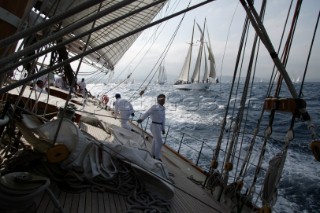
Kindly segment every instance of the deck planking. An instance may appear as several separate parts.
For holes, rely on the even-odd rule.
[[[52,184],[50,187],[63,207],[65,213],[105,213],[107,212],[114,213],[124,212],[130,208],[125,196],[109,192],[95,192],[87,189],[80,193],[72,193],[61,190],[56,184]],[[177,188],[175,190],[175,194],[170,203],[170,213],[193,212],[197,213],[200,212],[228,212],[224,209],[219,207],[207,192],[202,190],[201,186],[193,183],[188,179],[181,177],[184,175],[179,175],[179,172],[175,172],[173,179],[176,181]],[[58,212],[49,196],[45,192],[37,197],[37,205],[38,203],[37,213],[45,213],[49,212],[51,213]],[[142,211],[138,210],[134,212],[144,212]],[[188,187],[181,187],[186,186]]]
[[[70,213],[78,213],[79,211],[80,198],[80,194],[76,193],[72,194],[72,201],[70,209]]]
[[[84,193],[80,193],[79,196],[79,202],[78,209],[78,213],[85,213],[85,200],[86,194]]]

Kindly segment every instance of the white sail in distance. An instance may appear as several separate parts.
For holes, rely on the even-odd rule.
[[[160,65],[158,72],[158,84],[162,84],[161,85],[165,83],[166,83],[167,79],[167,78],[164,65]]]
[[[191,79],[188,78],[190,69],[191,60],[191,53],[190,49],[193,48],[190,46],[187,56],[185,60],[178,80],[174,83],[175,88],[183,90],[204,90],[208,89],[211,83],[214,82],[215,76],[215,64],[213,54],[211,49],[211,45],[205,43],[205,37],[206,19],[204,22],[203,30],[197,23],[200,33],[200,43],[197,57],[195,62],[194,69]],[[195,25],[194,23],[192,37],[194,36],[194,29]],[[204,65],[200,64],[204,61]],[[207,60],[210,60],[209,65]],[[207,44],[207,47],[203,46]],[[209,55],[207,59],[208,53]],[[205,70],[202,72],[201,70]]]
[[[210,66],[209,77],[213,78],[214,80],[216,77],[215,60],[214,55],[212,51],[212,47],[209,35],[208,28],[207,29],[207,34],[208,40],[207,44],[208,54],[208,59],[210,62]]]
[[[205,66],[204,73],[202,81],[205,82],[207,82],[209,74],[207,62],[207,60],[206,60],[205,61]],[[206,57],[206,53],[204,50],[204,57],[205,59],[208,57]]]
[[[195,67],[191,80],[191,82],[199,82],[200,80],[200,74],[201,62],[203,49],[204,39],[204,34],[199,25],[197,23],[198,28],[199,28],[201,33],[200,46],[198,53],[198,54]],[[204,29],[205,27],[205,22],[204,24]]]
[[[181,71],[178,80],[184,82],[188,82],[189,74],[190,65],[192,52],[192,44],[190,44],[190,46],[188,50],[188,52],[186,56],[185,61],[184,63]]]
[[[215,64],[215,60],[214,55],[212,51],[212,47],[209,35],[208,28],[207,29],[207,40],[206,44],[208,53],[208,59],[210,62],[210,68],[208,72],[204,74],[203,79],[205,82],[209,77],[215,79],[216,79],[216,73]],[[203,33],[205,32],[200,28],[198,24],[198,27],[202,34]],[[207,60],[206,56],[205,55],[205,60]]]
[[[186,56],[184,63],[179,76],[178,81],[185,82],[189,82],[189,73],[191,61],[192,53],[193,44],[194,28],[195,23],[194,22],[192,33],[191,40],[187,55]]]

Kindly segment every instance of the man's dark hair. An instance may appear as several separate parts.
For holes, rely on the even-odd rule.
[[[163,94],[161,94],[157,96],[157,99],[165,99],[167,97]]]
[[[45,83],[41,80],[37,80],[36,84],[39,85],[37,84],[42,84]]]
[[[116,99],[121,98],[121,96],[118,92],[116,95],[115,93],[115,97]]]

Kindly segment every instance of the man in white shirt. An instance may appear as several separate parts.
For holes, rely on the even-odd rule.
[[[64,75],[60,74],[59,74],[57,78],[55,80],[55,86],[59,88],[64,90],[68,90],[69,87],[68,86],[66,82],[66,77]]]
[[[37,80],[35,87],[34,86],[35,91],[39,92],[40,93],[46,93],[45,86],[43,85],[45,85],[43,81],[41,80]]]
[[[77,83],[79,87],[79,93],[83,95],[83,97],[85,97],[86,91],[86,83],[84,78],[83,77],[81,81]]]
[[[36,84],[34,88],[37,92],[42,92],[42,91],[44,87],[44,82],[42,80],[38,80],[37,79]]]
[[[146,118],[150,116],[152,121],[151,126],[150,124],[150,129],[153,136],[153,142],[152,146],[151,153],[155,159],[157,159],[161,161],[161,150],[163,143],[161,133],[165,135],[165,108],[163,105],[165,104],[165,100],[166,96],[164,94],[160,94],[157,98],[157,104],[152,106],[152,107],[143,114],[141,118],[136,121],[140,123]]]
[[[120,113],[120,115],[121,127],[125,128],[129,130],[133,130],[132,129],[128,122],[129,120],[130,115],[133,116],[134,116],[134,111],[132,106],[130,102],[125,99],[121,99],[121,95],[120,94],[116,94],[115,96],[116,100],[114,107],[114,112],[115,120]]]
[[[37,79],[36,84],[33,88],[33,89],[35,92],[35,98],[37,99],[39,98],[41,94],[47,94],[47,93],[44,86],[44,82],[42,80],[38,80]]]

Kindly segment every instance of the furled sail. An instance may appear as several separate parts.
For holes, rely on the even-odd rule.
[[[68,35],[64,36],[64,40],[69,39],[75,36],[80,35],[93,29],[94,27],[98,29],[89,34],[85,35],[79,40],[70,43],[67,47],[71,53],[78,54],[82,52],[87,44],[87,50],[93,48],[117,38],[122,35],[126,34],[151,22],[162,8],[165,3],[156,4],[151,0],[126,1],[118,0],[105,0],[76,14],[62,20],[62,27],[66,28],[99,14],[105,13],[105,15],[74,30]],[[110,70],[113,70],[116,64],[130,47],[141,33],[137,33],[111,44],[104,48],[100,49],[89,55],[86,57],[94,64],[98,64]],[[75,7],[86,1],[84,0],[80,0],[76,1],[72,0],[43,1],[39,9],[43,14],[47,14],[49,18],[58,15]],[[136,10],[137,10],[152,4],[154,5],[134,14],[129,14],[131,13]],[[100,27],[107,23],[109,23],[106,27]]]

